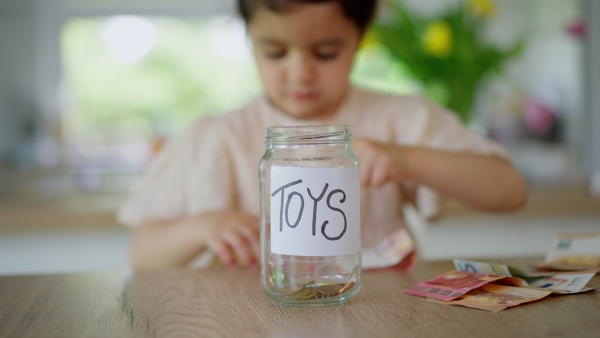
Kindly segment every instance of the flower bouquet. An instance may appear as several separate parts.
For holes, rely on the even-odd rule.
[[[522,38],[508,48],[502,50],[487,41],[482,34],[485,23],[497,10],[492,0],[465,0],[450,8],[444,13],[435,17],[428,17],[413,10],[400,0],[389,0],[385,5],[387,9],[381,19],[374,23],[367,37],[370,42],[384,47],[394,60],[404,63],[417,80],[421,82],[430,95],[440,103],[457,113],[463,122],[469,122],[475,97],[480,83],[488,74],[501,71],[506,61],[519,54],[523,48],[524,43]]]

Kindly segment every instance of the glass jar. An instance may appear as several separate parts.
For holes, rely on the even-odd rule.
[[[361,285],[360,222],[360,176],[357,157],[350,147],[349,126],[307,126],[303,127],[269,127],[267,131],[267,149],[259,164],[260,195],[261,201],[261,277],[264,292],[278,304],[292,306],[335,305],[345,303],[359,291]]]

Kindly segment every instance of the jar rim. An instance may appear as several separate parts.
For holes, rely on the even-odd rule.
[[[327,125],[325,126],[276,126],[268,127],[267,130],[266,143],[271,144],[278,144],[283,143],[287,144],[294,143],[346,143],[350,141],[351,134],[349,132],[349,125]]]

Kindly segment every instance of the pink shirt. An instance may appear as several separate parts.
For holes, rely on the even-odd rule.
[[[265,97],[259,97],[237,111],[215,117],[201,118],[191,125],[162,151],[119,211],[119,221],[132,226],[148,220],[168,220],[191,216],[209,211],[235,208],[259,216],[258,163],[265,150],[265,138],[267,126],[324,125],[349,125],[353,137],[368,138],[380,142],[419,146],[455,152],[466,152],[509,157],[503,148],[462,125],[455,115],[417,96],[401,96],[377,93],[351,88],[339,110],[328,120],[320,123],[292,118],[273,107]],[[402,205],[406,200],[402,195],[402,184],[388,184],[381,188],[361,188],[361,237],[363,248],[372,248],[393,232],[404,225]],[[434,215],[438,207],[436,194],[425,186],[416,186],[416,205],[426,217]]]

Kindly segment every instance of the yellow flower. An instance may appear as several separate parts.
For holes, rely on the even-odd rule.
[[[425,31],[422,38],[422,46],[427,53],[438,58],[446,58],[452,51],[453,39],[452,30],[449,24],[444,21],[435,21],[428,26]]]
[[[371,31],[367,31],[362,38],[361,43],[360,41],[359,49],[367,49],[372,47],[378,44],[378,42],[376,36]]]
[[[472,12],[477,16],[485,18],[495,14],[496,10],[495,3],[490,0],[469,0],[469,7]]]

